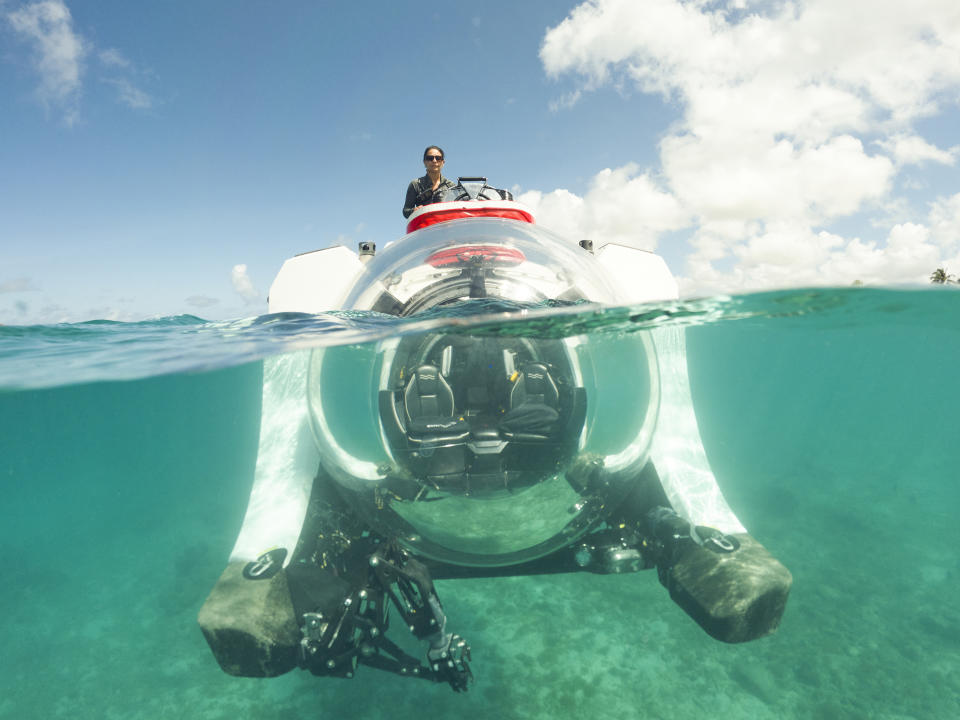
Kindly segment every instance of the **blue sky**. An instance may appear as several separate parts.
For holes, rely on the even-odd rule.
[[[919,282],[939,264],[960,272],[960,122],[960,8],[954,0],[807,2],[638,0],[488,2],[435,5],[408,2],[134,3],[111,0],[0,0],[0,324],[45,323],[102,318],[128,320],[188,313],[212,319],[262,314],[270,282],[285,258],[306,250],[370,240],[382,244],[403,234],[402,201],[406,183],[421,172],[424,145],[438,143],[447,151],[446,175],[483,174],[534,208],[541,223],[573,237],[608,238],[655,249],[666,257],[688,295],[741,292],[784,285]]]

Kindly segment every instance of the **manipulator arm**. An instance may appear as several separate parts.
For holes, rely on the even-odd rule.
[[[435,681],[448,683],[457,692],[465,691],[473,677],[469,665],[471,657],[470,647],[461,636],[447,631],[447,620],[428,570],[424,564],[399,550],[382,548],[370,557],[370,564],[380,584],[384,588],[411,631],[417,638],[427,640],[429,644],[427,655],[429,669]]]

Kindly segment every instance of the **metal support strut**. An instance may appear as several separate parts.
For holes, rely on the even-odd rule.
[[[302,613],[301,665],[317,675],[352,678],[358,663],[397,674],[448,683],[455,692],[465,691],[473,678],[469,665],[471,648],[461,636],[447,631],[445,615],[426,566],[392,543],[375,543],[366,538],[368,542],[355,544],[349,564],[354,572],[341,574],[330,569],[317,569],[310,572],[314,579],[310,584],[322,589],[321,593],[313,592],[310,610]],[[393,604],[414,636],[428,642],[426,665],[406,652],[387,637],[389,618],[387,599]],[[361,583],[350,583],[349,574],[354,581],[362,578]],[[342,599],[332,604],[335,595]],[[367,571],[360,570],[361,562]]]

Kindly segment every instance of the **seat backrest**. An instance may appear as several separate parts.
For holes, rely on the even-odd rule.
[[[407,415],[410,420],[414,420],[427,417],[452,417],[454,413],[454,403],[453,392],[449,385],[436,366],[426,364],[418,367],[411,377],[404,391],[404,404]]]
[[[523,366],[521,373],[511,390],[510,399],[510,409],[529,403],[543,404],[557,410],[559,403],[559,395],[556,384],[543,363],[531,362]]]

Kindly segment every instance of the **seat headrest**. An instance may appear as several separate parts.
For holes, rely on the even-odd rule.
[[[532,394],[539,394],[547,392],[550,385],[548,378],[548,372],[546,366],[540,363],[529,363],[522,369],[525,377],[526,391]]]
[[[417,382],[417,390],[422,394],[433,395],[437,393],[438,385],[438,369],[432,365],[422,365],[415,370]]]

